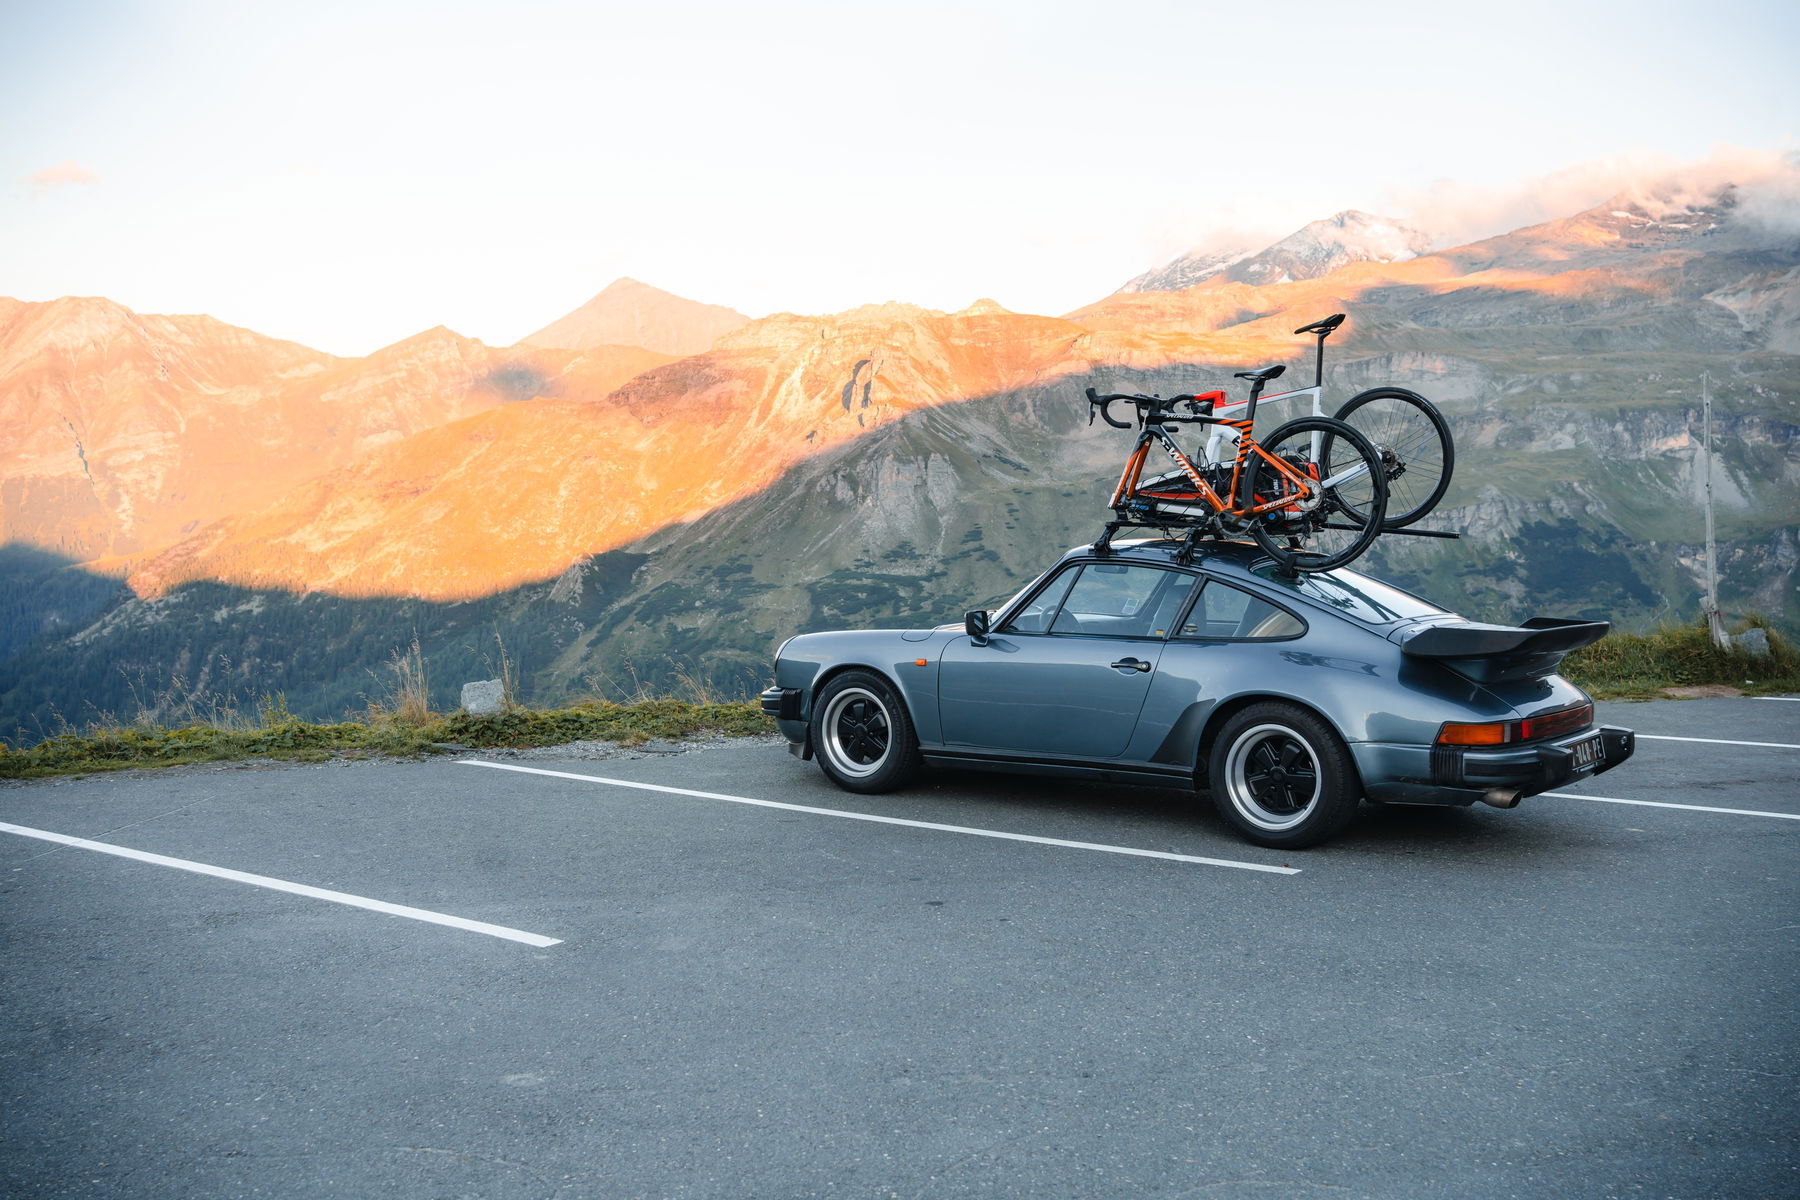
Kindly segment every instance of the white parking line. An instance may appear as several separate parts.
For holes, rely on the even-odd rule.
[[[1694,811],[1795,820],[1800,820],[1800,814],[1796,814],[1661,802],[1570,793],[1545,792],[1540,794],[1547,797],[1565,798],[1609,803],[1667,808]]]
[[[459,764],[596,783],[619,787],[687,796],[802,813],[944,832],[1141,857],[1285,875],[1299,874],[1299,869],[1133,848],[942,824],[807,806],[582,774],[527,767],[481,760],[458,760]]]
[[[1669,735],[1652,735],[1639,733],[1635,736],[1641,740],[1650,740],[1701,743],[1770,748],[1800,749],[1800,744],[1778,743],[1673,736]]]
[[[32,828],[0,823],[0,831],[237,882],[483,934],[542,948],[560,944],[561,940],[506,927],[273,878]]]

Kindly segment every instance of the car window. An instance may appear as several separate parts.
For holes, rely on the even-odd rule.
[[[1085,564],[1050,626],[1052,633],[1141,637],[1165,637],[1196,582],[1196,577],[1179,572],[1134,564],[1091,563]]]
[[[1305,626],[1297,617],[1272,603],[1241,589],[1209,579],[1176,635],[1183,638],[1268,639],[1291,637],[1304,632]]]
[[[1050,621],[1057,611],[1064,597],[1079,571],[1079,566],[1068,566],[1058,573],[1041,588],[998,632],[1005,633],[1040,633],[1048,630]]]
[[[1334,571],[1283,576],[1274,566],[1256,570],[1258,577],[1273,585],[1291,590],[1367,623],[1384,624],[1404,619],[1445,614],[1445,610],[1423,599],[1352,570],[1340,569]]]

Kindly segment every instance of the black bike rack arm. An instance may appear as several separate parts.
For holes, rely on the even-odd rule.
[[[1401,535],[1448,539],[1460,539],[1464,535],[1459,532],[1417,529],[1413,528],[1384,528],[1379,536]],[[1327,522],[1322,524],[1322,528],[1346,531],[1359,531],[1363,526]]]

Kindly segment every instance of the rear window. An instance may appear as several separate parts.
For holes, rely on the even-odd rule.
[[[1212,579],[1207,582],[1176,636],[1185,638],[1228,639],[1273,639],[1294,637],[1305,632],[1305,625],[1295,616],[1259,597]]]
[[[1271,564],[1255,570],[1255,574],[1266,583],[1306,597],[1369,624],[1386,624],[1401,620],[1447,614],[1446,610],[1421,598],[1352,570],[1344,569],[1285,577]]]

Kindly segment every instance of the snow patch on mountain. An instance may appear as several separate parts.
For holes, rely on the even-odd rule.
[[[1160,268],[1152,269],[1130,280],[1118,291],[1133,292],[1175,291],[1196,285],[1251,257],[1256,251],[1250,247],[1233,247],[1225,250],[1195,250],[1187,252]]]
[[[1397,262],[1427,253],[1432,241],[1431,236],[1395,220],[1348,209],[1331,217],[1310,224],[1262,250],[1193,251],[1160,268],[1134,278],[1119,290],[1123,292],[1179,291],[1217,277],[1258,286],[1323,277],[1352,261]]]

